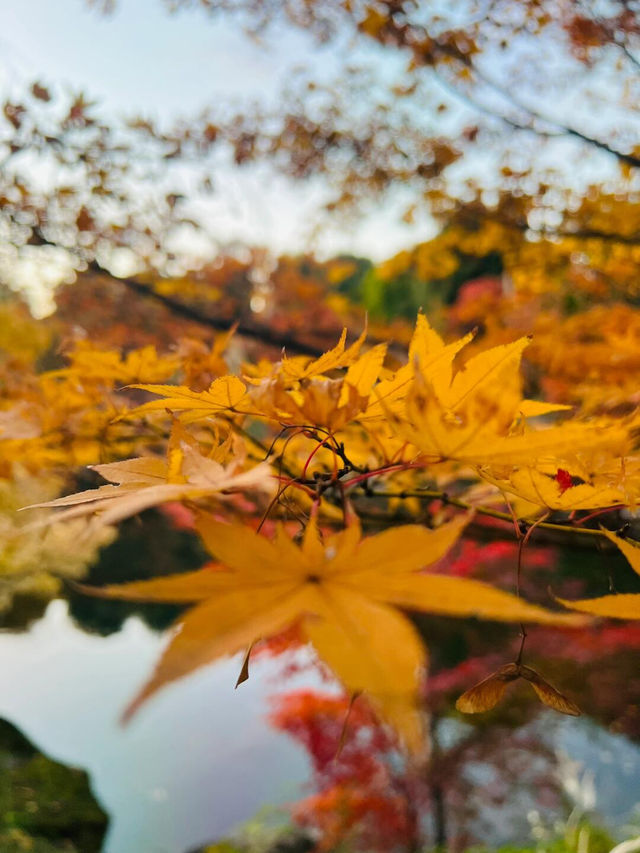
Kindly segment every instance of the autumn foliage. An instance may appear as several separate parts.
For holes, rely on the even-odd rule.
[[[87,95],[61,96],[40,81],[2,105],[0,220],[7,256],[16,265],[35,256],[44,267],[61,251],[73,282],[57,287],[55,313],[37,322],[15,295],[3,291],[0,316],[0,608],[5,614],[22,595],[56,596],[70,580],[76,595],[181,606],[168,646],[123,713],[124,721],[194,671],[237,653],[239,686],[251,676],[251,657],[303,648],[332,689],[288,693],[274,708],[271,721],[305,746],[313,761],[316,790],[296,811],[327,851],[346,839],[362,849],[418,849],[422,807],[436,811],[448,773],[454,779],[463,751],[440,749],[436,723],[457,713],[525,721],[535,701],[573,718],[582,701],[574,669],[584,660],[637,654],[640,576],[640,390],[638,150],[634,96],[640,23],[631,3],[594,5],[548,0],[491,3],[486,14],[467,1],[458,12],[406,2],[254,2],[175,4],[250,18],[256,31],[284,21],[330,44],[345,36],[403,59],[401,78],[373,88],[362,70],[350,69],[338,88],[301,79],[306,98],[293,86],[279,113],[210,110],[167,129],[139,116],[116,128]],[[196,161],[201,195],[212,193],[208,158],[221,152],[238,167],[266,162],[292,179],[323,178],[331,190],[328,211],[344,213],[407,188],[406,224],[428,209],[434,234],[378,264],[358,257],[272,257],[267,250],[223,251],[199,265],[170,249],[176,233],[203,230],[180,191],[153,193],[187,162]],[[77,584],[127,521],[150,511],[193,538],[203,559],[196,570],[99,586]],[[601,689],[592,713],[637,736],[640,723],[611,689]],[[567,78],[601,120],[596,132],[586,131],[580,110],[557,118],[540,91],[577,103]],[[583,548],[596,567],[591,573],[560,570],[554,546]],[[125,252],[137,258],[139,274],[119,277],[108,271]],[[55,178],[44,188],[30,174],[33,157],[48,164]],[[615,82],[611,105],[599,105],[594,79]],[[469,717],[468,753],[482,754],[477,717]],[[567,72],[550,81],[550,52]],[[480,155],[486,168],[464,173],[470,158]],[[143,150],[150,166],[138,176],[134,165]],[[446,124],[424,125],[425,106]],[[457,806],[463,811],[466,789],[459,779]],[[528,76],[513,64],[530,55]]]
[[[415,755],[425,750],[423,714],[419,706],[420,684],[429,663],[423,641],[397,608],[464,617],[570,626],[584,624],[585,619],[524,601],[519,588],[521,553],[513,572],[517,595],[465,577],[425,572],[451,549],[467,524],[485,516],[511,522],[522,545],[536,526],[578,536],[610,537],[635,564],[634,547],[605,531],[582,524],[596,512],[634,507],[638,488],[638,458],[634,454],[637,414],[600,412],[526,398],[520,367],[531,338],[477,345],[471,332],[447,344],[420,313],[405,356],[389,355],[386,342],[367,346],[366,331],[348,345],[345,329],[336,345],[320,356],[288,356],[245,363],[234,373],[227,372],[223,349],[229,335],[210,345],[209,358],[201,346],[183,344],[163,355],[151,345],[123,354],[80,341],[69,352],[67,365],[32,376],[29,391],[8,389],[4,422],[5,466],[27,465],[33,470],[111,457],[92,467],[109,484],[35,505],[55,509],[48,522],[61,525],[88,523],[91,530],[103,529],[151,507],[180,502],[193,514],[195,529],[215,562],[198,572],[97,590],[101,596],[192,604],[151,678],[127,710],[127,717],[156,690],[223,655],[243,651],[248,656],[253,645],[295,624],[350,692],[364,694]],[[573,705],[519,659],[480,686],[458,705],[465,711],[485,710],[497,701],[509,680],[525,677],[545,702],[566,713],[578,713]],[[628,617],[635,606],[634,596],[616,596],[575,606],[584,611]]]

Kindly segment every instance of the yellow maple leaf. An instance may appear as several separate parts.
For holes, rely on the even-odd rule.
[[[640,619],[640,593],[628,593],[626,594],[613,594],[591,599],[569,600],[558,598],[557,600],[567,608],[598,616],[622,619]],[[628,541],[607,530],[601,531],[617,546],[627,559],[634,571],[640,575],[640,543],[632,544]]]
[[[300,547],[279,526],[272,541],[237,524],[224,524],[202,515],[197,527],[208,549],[228,568],[225,572],[208,568],[189,574],[104,588],[98,594],[124,599],[191,602],[196,606],[178,621],[178,629],[152,675],[125,712],[128,717],[149,697],[167,684],[224,655],[236,653],[296,622],[319,656],[350,691],[366,691],[380,715],[396,728],[410,749],[418,752],[424,744],[417,697],[421,674],[427,663],[426,649],[411,622],[396,607],[457,616],[473,616],[505,621],[532,621],[560,625],[576,625],[576,619],[551,612],[481,582],[418,571],[442,557],[458,537],[467,519],[460,518],[433,531],[416,525],[398,527],[362,540],[358,523],[322,540],[313,520],[308,524]]]
[[[451,364],[446,360],[434,375],[427,371],[417,370],[405,400],[404,412],[396,406],[387,412],[395,433],[435,460],[451,460],[473,465],[519,465],[564,454],[568,458],[577,452],[598,447],[623,447],[630,431],[624,424],[600,423],[569,423],[533,430],[521,420],[526,412],[536,415],[546,413],[550,408],[522,398],[518,371],[523,351],[529,342],[529,338],[522,338],[511,343],[494,347],[471,358],[463,368],[451,378]]]
[[[530,467],[515,468],[508,478],[495,478],[486,472],[480,471],[481,476],[505,492],[516,495],[523,500],[538,507],[561,511],[568,511],[580,509],[592,509],[626,504],[626,496],[622,491],[606,484],[593,485],[586,483],[579,483],[564,489],[555,477]]]
[[[286,381],[299,381],[322,375],[329,371],[348,366],[355,362],[366,337],[366,328],[357,340],[347,350],[345,347],[347,330],[345,328],[337,345],[315,360],[305,356],[299,356],[291,358],[283,357],[280,363],[276,365],[277,371]]]
[[[343,405],[349,400],[349,387],[354,388],[360,397],[368,397],[380,374],[386,353],[387,348],[386,344],[378,344],[372,348],[350,365],[345,376],[339,405]]]
[[[357,419],[367,406],[369,397],[381,371],[386,352],[386,344],[378,344],[360,357],[350,357],[351,364],[345,375],[339,378],[328,378],[324,376],[306,376],[299,381],[281,374],[274,378],[269,378],[253,383],[255,387],[249,392],[252,407],[264,417],[282,421],[288,424],[312,425],[334,432],[345,427],[349,423]],[[333,356],[332,361],[334,367],[338,356]]]
[[[252,392],[251,401],[264,417],[292,424],[316,426],[334,432],[345,427],[350,422],[357,418],[367,405],[367,398],[359,395],[357,389],[343,379],[314,379],[306,381],[304,389],[288,389],[279,381],[271,381],[264,387],[256,389]]]
[[[170,410],[183,413],[183,421],[187,422],[218,415],[224,411],[233,410],[245,395],[246,387],[239,378],[230,375],[215,379],[206,391],[196,392],[184,386],[135,384],[130,387],[146,391],[161,396],[161,400],[153,400],[123,414],[119,419],[145,414],[149,412]]]
[[[424,314],[418,314],[415,329],[410,343],[408,363],[399,369],[391,376],[379,382],[371,398],[365,415],[362,420],[386,419],[389,411],[397,412],[410,389],[412,380],[417,372],[433,383],[435,389],[442,392],[450,385],[453,368],[453,361],[458,352],[474,338],[472,333],[450,344],[445,344],[441,337],[430,325]]]
[[[90,381],[115,382],[123,384],[154,381],[171,377],[180,364],[177,355],[159,356],[155,347],[151,345],[128,352],[125,357],[118,351],[98,349],[88,342],[77,342],[75,349],[70,355],[71,366],[58,370],[49,372],[49,376],[77,376],[82,382]]]
[[[522,398],[520,391],[519,369],[523,352],[530,342],[530,337],[523,337],[509,344],[500,345],[481,352],[469,359],[463,368],[456,373],[448,386],[444,385],[440,391],[434,384],[434,389],[442,405],[449,409],[460,410],[466,403],[479,398],[490,400],[497,409],[496,414],[504,412],[507,419],[511,421]]]
[[[423,371],[420,364],[406,400],[405,416],[396,415],[393,422],[397,433],[423,451],[438,459],[451,459],[476,464],[499,451],[518,414],[518,404],[521,400],[518,371],[523,350],[530,343],[526,337],[509,344],[492,348],[471,358],[464,367],[453,376],[450,359],[439,365],[435,374],[430,370]]]
[[[90,466],[112,484],[23,508],[47,507],[66,508],[54,518],[57,522],[91,514],[102,524],[113,524],[151,507],[171,501],[200,499],[213,497],[223,501],[228,495],[242,491],[259,492],[267,495],[274,491],[275,486],[269,463],[263,462],[246,471],[241,470],[240,460],[232,460],[226,467],[215,459],[203,456],[196,447],[184,441],[171,442],[167,460],[157,457],[141,457],[114,463]]]
[[[443,458],[459,458],[451,454],[470,443],[477,448],[486,446],[487,434],[505,436],[517,418],[538,416],[570,407],[523,399],[519,371],[523,351],[531,341],[527,337],[486,350],[470,358],[464,366],[454,374],[454,360],[458,353],[473,340],[473,332],[447,345],[423,315],[419,314],[410,345],[408,363],[392,376],[384,379],[375,386],[367,410],[360,420],[388,420],[392,414],[399,434],[420,448]],[[430,410],[422,423],[422,416],[426,408]]]

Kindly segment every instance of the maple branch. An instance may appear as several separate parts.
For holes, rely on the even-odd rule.
[[[583,240],[591,240],[595,239],[610,243],[617,243],[632,246],[640,245],[640,232],[628,235],[603,231],[592,228],[582,228],[574,230],[548,228],[531,226],[525,219],[516,220],[482,211],[482,219],[499,224],[507,228],[524,233],[529,232],[536,234],[542,237],[559,237]],[[467,223],[475,224],[478,217],[474,217],[471,212],[468,216],[463,209],[457,218],[463,225]]]
[[[140,296],[146,297],[161,304],[175,315],[226,333],[234,328],[236,334],[262,343],[268,346],[317,358],[324,354],[325,349],[306,342],[292,335],[275,331],[267,325],[242,323],[236,320],[217,317],[207,314],[165,294],[158,293],[153,287],[134,278],[116,276],[94,260],[88,262],[88,269],[94,273],[120,283]],[[390,352],[397,347],[398,351],[403,351],[401,347],[386,338],[367,336],[368,343],[372,345],[387,343]],[[339,333],[339,329],[335,332],[325,332],[319,337],[327,337],[327,347],[332,346]],[[47,242],[48,246],[56,244]]]
[[[318,442],[319,446],[316,449],[323,445],[342,460],[344,468],[344,473],[354,472],[360,474],[371,474],[369,467],[358,466],[350,460],[346,453],[345,447],[343,442],[338,442],[334,434],[314,425],[310,425],[302,427],[309,432],[304,432],[305,436]],[[326,432],[326,439],[321,439],[316,433],[319,432]],[[332,438],[333,444],[328,446],[326,442]]]
[[[517,109],[528,115],[528,122],[521,122],[478,101],[466,92],[462,92],[455,84],[448,80],[433,67],[432,70],[439,81],[449,91],[477,111],[494,118],[515,130],[532,133],[539,137],[552,138],[571,137],[579,140],[599,150],[612,156],[634,169],[640,167],[640,157],[626,153],[601,140],[591,136],[571,126],[563,124],[522,103],[508,90],[483,72],[467,57],[458,56],[455,57],[470,73]],[[536,126],[536,121],[545,124],[553,130],[544,130]]]
[[[383,491],[371,491],[366,494],[371,497],[409,499],[407,498],[426,498],[441,501],[445,504],[469,511],[474,511],[479,514],[513,524],[512,516],[506,512],[492,509],[488,507],[478,506],[454,497],[450,496],[445,492],[437,490],[419,489],[414,491],[404,490],[399,492]],[[586,528],[545,521],[531,522],[520,520],[520,524],[530,528],[543,529],[601,538],[606,538],[606,534],[602,529]]]
[[[538,111],[522,103],[509,91],[478,69],[470,60],[468,66],[476,75],[482,81],[514,106],[530,116],[530,125],[521,125],[521,128],[543,136],[559,136],[566,135],[577,139],[615,157],[622,162],[632,167],[640,167],[640,158],[623,152],[596,138],[588,135],[568,125],[563,124],[542,114]],[[555,133],[541,131],[535,127],[534,121],[540,121],[556,129]],[[509,121],[512,127],[518,127],[517,123]],[[509,119],[498,115],[504,121]]]
[[[248,431],[230,419],[228,422],[232,430],[254,445],[263,453],[263,460],[268,459],[273,450],[273,446],[277,440],[277,436],[271,444],[272,445],[268,447]],[[291,478],[297,477],[286,463],[282,454],[280,454],[278,463],[279,469]]]
[[[267,326],[249,324],[212,316],[201,312],[170,296],[156,292],[152,287],[133,278],[116,276],[100,265],[97,261],[93,260],[88,265],[89,269],[98,275],[107,277],[122,284],[135,293],[160,303],[175,315],[226,333],[235,327],[236,334],[256,340],[269,346],[319,358],[324,350],[290,335],[277,332]]]

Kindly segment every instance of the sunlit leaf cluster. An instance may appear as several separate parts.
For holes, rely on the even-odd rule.
[[[22,393],[8,385],[2,411],[7,476],[22,458],[34,473],[88,463],[108,484],[32,505],[49,509],[56,528],[77,536],[75,525],[86,524],[97,542],[107,527],[149,508],[182,503],[213,562],[196,572],[99,589],[105,597],[191,604],[152,676],[128,708],[128,716],[161,687],[222,656],[244,651],[246,659],[238,681],[247,677],[252,646],[293,626],[353,695],[363,693],[415,755],[424,751],[424,721],[418,697],[429,660],[424,643],[403,610],[579,628],[586,617],[557,610],[542,590],[537,604],[521,598],[515,574],[516,594],[472,579],[429,570],[454,546],[464,527],[486,516],[505,520],[519,538],[537,526],[579,536],[602,537],[591,516],[636,507],[640,482],[636,410],[572,405],[573,400],[548,402],[526,396],[521,362],[533,345],[527,335],[491,346],[491,332],[478,342],[472,332],[447,342],[420,313],[406,353],[383,342],[368,344],[366,330],[349,344],[346,329],[335,346],[318,356],[287,355],[248,361],[230,373],[221,348],[231,343],[228,335],[214,339],[207,349],[182,345],[163,355],[151,346],[123,353],[76,342],[68,352],[65,366],[32,374]],[[530,681],[543,699],[565,713],[577,713],[574,705],[519,659],[492,676],[499,692],[518,676]],[[633,596],[614,596],[614,606],[578,603],[581,610],[628,617],[635,606]],[[49,536],[46,518],[30,525]]]

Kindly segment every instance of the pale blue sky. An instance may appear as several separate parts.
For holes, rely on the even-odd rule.
[[[114,15],[105,17],[88,8],[82,0],[23,0],[19,3],[0,6],[0,44],[4,82],[15,83],[38,76],[76,89],[82,87],[96,96],[106,108],[127,112],[148,111],[167,119],[180,112],[191,112],[220,97],[272,95],[292,66],[305,60],[311,52],[312,42],[302,33],[287,32],[285,42],[278,43],[278,32],[274,33],[259,46],[244,33],[238,21],[227,19],[215,21],[195,12],[170,15],[163,10],[160,0],[123,0]]]

